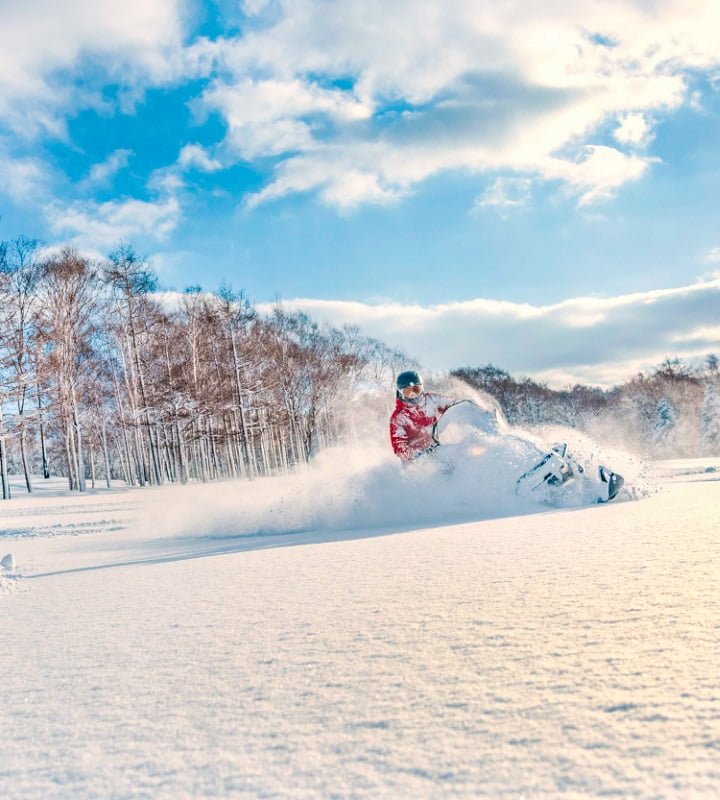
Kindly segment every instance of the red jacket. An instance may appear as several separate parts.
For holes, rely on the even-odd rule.
[[[410,460],[421,453],[433,444],[432,433],[433,425],[440,417],[455,401],[451,398],[429,392],[425,392],[415,403],[405,401],[399,398],[390,419],[390,436],[393,449],[396,455],[406,460]]]

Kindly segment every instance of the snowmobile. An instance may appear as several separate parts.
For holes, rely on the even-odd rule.
[[[519,467],[521,471],[515,482],[515,493],[522,497],[530,497],[553,505],[571,485],[583,490],[580,494],[594,497],[596,503],[606,503],[617,496],[624,484],[622,476],[603,465],[588,470],[570,454],[566,443],[558,443],[546,451],[533,442],[511,433],[499,407],[490,406],[485,408],[471,400],[462,400],[450,406],[433,427],[433,451],[442,446],[474,439],[480,446],[470,450],[471,454],[480,454],[482,441],[501,441],[513,449],[525,463]]]

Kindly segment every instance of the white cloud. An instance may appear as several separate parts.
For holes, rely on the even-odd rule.
[[[270,156],[278,160],[274,179],[250,201],[254,204],[294,192],[317,191],[326,203],[344,206],[365,202],[384,202],[407,193],[422,179],[450,169],[562,181],[583,206],[610,198],[626,181],[640,179],[654,160],[605,146],[596,137],[608,121],[618,123],[614,136],[620,147],[648,146],[652,136],[650,120],[690,102],[688,74],[693,70],[716,71],[720,61],[716,30],[720,29],[720,6],[713,0],[669,0],[646,5],[628,0],[566,0],[543,6],[527,0],[509,4],[452,0],[340,0],[328,4],[309,0],[246,3],[246,13],[262,15],[257,26],[249,25],[243,37],[196,45],[194,58],[221,73],[201,100],[207,110],[221,111],[228,123],[227,156],[248,160]]]
[[[615,149],[606,146],[588,145],[575,161],[553,158],[548,159],[540,165],[541,173],[547,179],[558,179],[564,181],[567,189],[578,196],[578,205],[584,206],[611,198],[618,189],[627,182],[641,178],[648,168],[653,159],[640,157],[636,155],[627,155]]]
[[[373,170],[364,164],[359,169],[347,166],[342,154],[338,154],[338,160],[334,164],[323,156],[315,158],[311,156],[292,159],[282,163],[278,169],[278,177],[264,189],[248,198],[248,206],[252,208],[262,202],[296,192],[319,190],[320,197],[329,204],[346,210],[367,202],[383,204],[394,202],[404,194],[399,185],[392,186]]]
[[[374,336],[420,360],[427,368],[440,370],[493,363],[517,375],[528,374],[562,385],[579,381],[594,384],[608,384],[624,381],[640,369],[650,368],[669,356],[693,358],[720,349],[720,329],[717,325],[717,311],[720,306],[720,278],[673,289],[655,290],[607,298],[574,298],[547,307],[481,299],[430,306],[303,299],[287,300],[283,304],[286,308],[305,311],[316,319],[338,325],[357,325],[367,335]],[[269,312],[272,307],[260,305],[260,311]]]
[[[645,146],[652,140],[652,126],[648,121],[644,115],[631,113],[620,116],[618,125],[613,134],[614,138],[621,144],[639,146]]]
[[[508,212],[526,205],[530,201],[532,181],[527,178],[521,178],[499,177],[483,193],[476,198],[473,208],[478,209],[489,207],[494,209],[502,216],[506,216]]]
[[[0,150],[0,174],[2,178],[0,182],[0,194],[19,204],[34,202],[45,194],[51,178],[46,166],[36,158],[20,158]]]
[[[0,41],[0,118],[6,128],[24,137],[43,132],[65,136],[65,116],[81,105],[105,109],[109,101],[100,89],[109,82],[124,87],[117,100],[127,113],[148,87],[186,78],[204,78],[207,85],[195,104],[197,112],[220,113],[229,127],[223,146],[208,152],[195,143],[183,147],[177,167],[214,171],[242,160],[274,165],[273,177],[250,200],[250,206],[295,192],[317,192],[324,203],[345,208],[366,202],[387,203],[409,194],[420,181],[449,170],[526,180],[558,180],[583,206],[611,198],[626,182],[641,178],[655,160],[633,152],[651,144],[653,122],[694,99],[688,75],[698,71],[717,76],[720,65],[720,5],[714,0],[669,0],[653,3],[630,0],[559,0],[555,3],[430,0],[247,0],[242,34],[184,45],[190,14],[185,0],[127,0],[120,11],[112,0],[29,0],[4,4]],[[613,122],[616,149],[599,139]],[[494,207],[509,209],[517,198],[508,192]],[[490,205],[492,192],[478,202]]]
[[[196,144],[190,144],[183,147],[180,152],[178,159],[178,166],[183,169],[189,169],[194,168],[204,172],[213,172],[222,168],[221,162],[210,156],[206,149],[200,145]]]
[[[334,205],[355,205],[361,202],[385,202],[408,194],[416,183],[442,170],[463,169],[482,170],[484,162],[496,169],[502,169],[505,161],[488,151],[470,146],[460,140],[455,144],[430,141],[415,143],[400,147],[380,142],[329,145],[282,160],[277,166],[274,180],[250,199],[250,205],[298,192],[319,191],[322,199]],[[640,178],[655,159],[633,155],[627,155],[611,147],[588,145],[577,151],[573,157],[538,156],[534,161],[523,156],[514,163],[517,168],[521,163],[527,173],[542,180],[561,181],[567,192],[576,197],[580,206],[608,200],[626,182]],[[365,193],[352,178],[357,175],[364,176]],[[529,177],[502,180],[514,180],[516,190],[521,180],[532,181]],[[495,198],[500,202],[500,194],[495,190]]]
[[[111,0],[24,0],[3,3],[0,31],[0,116],[5,126],[26,137],[44,131],[60,136],[64,133],[64,115],[75,104],[101,103],[88,84],[89,65],[128,87],[141,83],[164,82],[177,73],[182,36],[181,3],[177,0],[125,0],[121,7]],[[73,72],[83,73],[82,88],[73,81]]]
[[[218,81],[203,94],[202,102],[206,109],[220,111],[229,125],[228,145],[243,158],[249,159],[293,151],[313,149],[313,124],[306,118],[319,115],[330,120],[347,121],[366,119],[370,114],[370,110],[347,92],[324,89],[303,80],[253,80],[248,78],[231,85]]]
[[[123,149],[118,149],[111,153],[106,160],[100,163],[93,165],[88,176],[83,184],[88,187],[94,187],[103,185],[109,182],[111,178],[128,165],[130,159],[133,154],[133,150]]]
[[[680,343],[686,342],[709,343],[715,343],[720,342],[720,325],[702,326],[691,330],[685,333],[679,333],[675,335],[674,340]]]
[[[720,245],[715,247],[711,248],[704,253],[702,257],[703,262],[707,264],[716,264],[720,263]]]
[[[181,218],[181,207],[177,196],[169,195],[154,202],[135,199],[115,200],[102,203],[90,202],[75,202],[67,205],[56,202],[46,208],[45,213],[51,230],[58,236],[69,237],[72,243],[85,250],[102,250],[111,247],[119,241],[132,239],[141,236],[157,241],[164,241],[177,226]]]

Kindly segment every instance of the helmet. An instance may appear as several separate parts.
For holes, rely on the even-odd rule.
[[[421,397],[423,390],[423,381],[421,376],[415,370],[409,370],[401,373],[397,376],[396,383],[396,394],[398,398],[406,402],[416,402]],[[414,394],[411,391],[406,394],[403,390],[413,388],[416,390]]]

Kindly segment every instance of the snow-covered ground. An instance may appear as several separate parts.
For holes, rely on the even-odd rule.
[[[0,557],[12,552],[17,569],[0,574],[0,796],[9,798],[400,797],[541,797],[718,798],[720,792],[720,460],[664,462],[633,476],[644,488],[637,502],[554,509],[519,500],[504,490],[504,474],[473,487],[473,475],[401,469],[384,454],[348,452],[325,455],[311,468],[288,478],[161,489],[101,490],[85,496],[69,495],[58,482],[38,482],[37,496],[24,497],[18,481],[14,500],[0,505]]]

